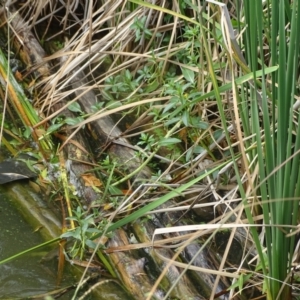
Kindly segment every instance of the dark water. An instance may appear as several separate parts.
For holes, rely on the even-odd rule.
[[[5,299],[21,297],[22,298],[45,293],[59,288],[56,283],[57,277],[57,267],[55,263],[41,263],[41,259],[48,249],[43,249],[33,253],[27,254],[10,262],[0,265],[0,299]],[[0,260],[4,259],[22,251],[30,248],[44,242],[38,231],[34,232],[33,228],[27,223],[12,202],[0,188]],[[61,285],[67,285],[74,281],[69,278],[65,278]]]
[[[39,231],[35,231],[23,214],[29,216],[23,210],[29,210],[31,218],[35,217],[33,212],[34,208],[41,208],[41,203],[37,201],[40,197],[32,192],[28,193],[29,189],[26,182],[22,183],[15,190],[13,185],[7,189],[0,185],[0,299],[27,299],[44,300],[46,294],[53,292],[52,296],[59,296],[54,299],[65,300],[78,299],[85,294],[84,300],[127,300],[132,299],[116,279],[109,279],[98,275],[82,289],[80,291],[75,298],[73,296],[82,272],[82,267],[81,269],[66,262],[61,282],[57,285],[57,271],[58,261],[55,255],[49,255],[49,251],[55,254],[55,249],[43,248],[22,256],[7,263],[1,265],[1,260],[5,259],[30,248],[41,244],[45,242],[45,237],[43,238]],[[17,206],[20,205],[19,199],[10,199],[17,196],[31,203],[26,209]],[[67,292],[57,293],[60,289],[67,288]],[[46,210],[39,210],[44,215],[46,215]],[[86,294],[86,293],[90,288],[94,292]],[[99,286],[97,288],[91,287],[95,285]],[[10,193],[13,189],[15,193]]]

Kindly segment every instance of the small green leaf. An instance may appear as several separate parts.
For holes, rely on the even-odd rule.
[[[214,131],[213,135],[214,139],[218,140],[222,135],[223,133],[223,129],[218,129]]]
[[[68,109],[73,112],[83,113],[82,112],[82,110],[80,106],[77,102],[75,102],[71,103],[69,106],[68,104]]]
[[[154,91],[158,88],[159,84],[157,80],[155,80],[147,86],[145,91],[146,93],[150,93]]]
[[[31,132],[32,132],[30,127],[26,127],[25,131],[24,131],[23,135],[25,138],[29,138],[31,136]]]
[[[158,142],[158,145],[161,146],[165,146],[172,145],[178,143],[182,142],[181,141],[180,139],[176,138],[166,138]]]
[[[181,118],[179,117],[174,117],[176,118],[169,119],[169,120],[165,122],[165,126],[169,126],[170,125],[178,122]]]
[[[203,121],[198,117],[192,117],[191,119],[191,123],[190,125],[199,129],[208,129],[209,125],[207,122]]]
[[[176,103],[172,102],[170,103],[168,103],[164,108],[163,113],[162,111],[163,114],[167,112],[174,107],[176,107]]]
[[[71,232],[66,232],[62,234],[61,237],[62,238],[64,238],[73,237],[73,233]]]
[[[97,246],[98,245],[94,242],[90,240],[86,240],[86,244],[85,242],[86,246],[87,246],[92,249],[95,249]]]
[[[91,233],[99,233],[100,232],[99,229],[95,228],[88,228],[86,231],[86,232]]]
[[[182,121],[185,126],[190,126],[190,115],[188,111],[184,111],[182,115]]]
[[[194,71],[190,70],[191,69],[184,68],[182,67],[181,69],[184,77],[188,82],[193,83],[194,83],[195,74]]]
[[[81,122],[85,120],[81,117],[77,117],[75,118],[66,118],[65,121],[66,124],[71,126],[76,125]]]
[[[109,191],[111,195],[122,195],[122,191],[116,187],[112,186],[109,186]]]
[[[229,289],[239,288],[239,292],[241,292],[245,283],[250,279],[253,274],[251,272],[250,274],[244,275],[240,275],[240,276],[236,282],[229,287]]]
[[[122,103],[120,101],[112,100],[114,101],[110,101],[106,104],[106,108],[112,109],[122,106]]]
[[[64,123],[60,123],[56,124],[53,124],[48,128],[46,133],[49,134],[58,130],[63,124]]]

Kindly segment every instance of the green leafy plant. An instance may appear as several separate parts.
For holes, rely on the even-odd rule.
[[[66,56],[70,56],[70,60],[51,80],[48,101],[42,105],[49,108],[53,99],[61,99],[75,71],[73,57],[90,82],[80,91],[99,90],[104,99],[92,106],[96,118],[115,113],[130,114],[134,108],[139,121],[137,127],[140,132],[131,134],[139,137],[137,151],[141,164],[130,174],[119,172],[120,164],[108,157],[100,163],[104,176],[105,189],[98,204],[110,203],[115,210],[126,197],[120,186],[136,176],[145,166],[152,167],[155,156],[165,160],[167,166],[157,163],[150,179],[157,193],[154,200],[140,209],[124,214],[109,224],[95,224],[96,211],[88,215],[79,207],[70,219],[78,224],[76,228],[61,236],[75,241],[70,253],[81,258],[87,248],[95,248],[94,239],[102,234],[113,231],[128,223],[136,220],[168,200],[189,192],[199,180],[207,185],[206,177],[213,180],[214,196],[219,187],[232,184],[232,170],[234,170],[243,204],[250,224],[250,228],[259,258],[253,270],[241,271],[239,279],[230,288],[242,294],[251,275],[255,276],[254,271],[265,278],[261,285],[269,300],[279,298],[288,300],[292,290],[282,282],[291,283],[289,275],[291,270],[294,245],[293,229],[297,225],[299,186],[298,179],[300,139],[298,129],[299,117],[293,108],[299,87],[297,83],[299,40],[295,28],[299,28],[299,0],[263,1],[259,0],[227,1],[230,7],[231,19],[222,2],[218,2],[181,0],[172,2],[178,10],[155,6],[148,1],[130,0],[118,7],[106,20],[108,27],[102,23],[101,16],[106,16],[106,9],[92,16],[89,35],[85,35],[88,31],[80,29],[75,37],[66,42]],[[77,125],[85,119],[84,108],[73,102],[68,108],[79,117],[67,118],[60,116],[52,119],[45,136],[57,131],[64,125]],[[104,56],[114,57],[104,73],[92,74],[93,65],[105,61]],[[260,220],[259,210],[263,211],[265,227],[260,235],[265,234],[262,241],[253,218]],[[170,193],[157,196],[164,188],[173,190],[170,181],[180,185]],[[199,164],[205,159],[218,166],[214,169]],[[30,137],[32,126],[27,124],[23,135]],[[57,75],[64,80],[53,86],[53,78]],[[234,167],[220,171],[225,161]],[[103,36],[100,43],[95,37],[102,32]],[[123,24],[131,34],[124,35]],[[176,153],[168,150],[181,146]],[[218,154],[213,153],[212,147],[218,147]],[[144,13],[151,10],[151,19]],[[120,134],[112,143],[119,143]],[[146,116],[148,128],[142,122]],[[140,195],[148,201],[148,194]],[[163,22],[156,27],[155,20]],[[219,142],[220,137],[225,135],[226,139]],[[228,216],[224,213],[222,221]],[[232,35],[232,26],[236,31]],[[111,32],[116,39],[111,39]],[[219,270],[224,271],[224,264]],[[131,139],[130,132],[126,138]],[[106,147],[101,155],[105,155]]]
[[[135,42],[139,41],[141,40],[143,36],[147,39],[151,38],[152,34],[152,33],[145,25],[147,17],[145,16],[144,16],[140,19],[137,17],[135,18],[133,23],[130,27],[130,29],[133,29],[135,33]]]
[[[96,226],[94,219],[94,215],[92,214],[86,216],[86,213],[78,206],[76,211],[74,211],[74,216],[66,218],[69,220],[72,220],[78,224],[75,230],[66,232],[62,234],[61,238],[73,238],[75,241],[71,249],[68,251],[72,258],[77,257],[82,259],[87,248],[95,249],[96,245],[92,240],[94,235],[98,234],[100,231]]]

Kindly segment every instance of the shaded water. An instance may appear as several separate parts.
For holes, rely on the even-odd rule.
[[[19,297],[27,297],[39,294],[43,294],[57,289],[56,282],[57,272],[55,264],[44,264],[40,262],[43,254],[40,250],[39,252],[28,254],[5,264],[0,265],[0,299],[14,298]],[[39,232],[34,232],[33,228],[26,222],[24,218],[17,209],[11,199],[7,197],[3,189],[0,188],[0,260],[4,259],[22,251],[30,248],[44,242]],[[64,278],[63,285],[70,283],[70,279]]]
[[[40,197],[29,188],[27,182],[14,183],[4,187],[0,185],[0,261],[5,259],[30,248],[44,243],[46,234],[46,240],[50,240],[49,232],[45,233],[46,228],[52,232],[50,236],[55,237],[59,236],[54,227],[55,219]],[[50,250],[45,247],[29,254],[24,255],[19,258],[4,264],[0,264],[0,299],[28,299],[45,300],[44,295],[53,292],[61,295],[56,299],[63,300],[68,300],[73,299],[74,292],[82,272],[79,268],[68,263],[65,264],[63,279],[59,286],[57,284],[57,271],[58,261],[54,251],[54,255],[48,255]],[[133,299],[124,289],[116,279],[109,279],[96,275],[95,280],[91,282],[80,291],[79,295],[83,295],[92,285],[96,284],[98,288],[92,288],[93,292],[84,296],[84,300],[131,300]],[[57,293],[61,288],[67,288],[68,292]],[[36,231],[32,228],[36,228],[43,224],[40,230]],[[56,224],[59,231],[60,225]],[[43,259],[47,256],[46,260]]]

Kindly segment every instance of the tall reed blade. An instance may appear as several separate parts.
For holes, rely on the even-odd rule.
[[[279,225],[296,225],[298,212],[299,186],[299,137],[299,126],[295,126],[294,122],[296,113],[293,109],[297,79],[299,52],[299,36],[297,32],[300,25],[299,10],[300,1],[270,1],[266,2],[247,0],[244,9],[246,23],[245,38],[245,50],[250,68],[254,72],[258,69],[264,70],[268,66],[279,65],[278,72],[272,74],[271,78],[263,77],[261,88],[255,84],[254,86],[248,86],[251,111],[251,117],[247,119],[249,123],[244,125],[251,128],[257,134],[252,143],[257,143],[256,153],[259,170],[259,190],[264,219],[264,223],[273,226],[265,228],[265,242],[267,249],[268,264],[269,268],[268,273],[264,274],[270,289],[267,299],[291,299],[291,290],[289,285],[285,285],[284,282],[290,283],[289,273],[290,273],[295,241],[294,237],[286,237],[287,232],[281,229]],[[262,144],[260,137],[263,131],[264,139]],[[262,97],[257,97],[257,90]],[[257,245],[258,248],[264,245]]]

